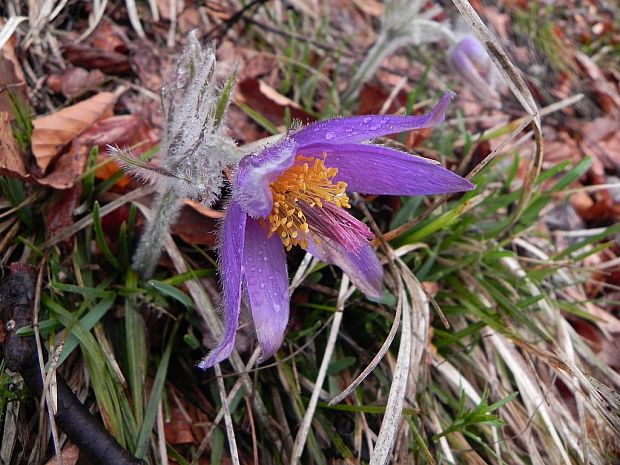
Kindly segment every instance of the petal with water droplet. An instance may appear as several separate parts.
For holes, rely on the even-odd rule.
[[[290,136],[298,143],[301,153],[304,146],[322,142],[326,140],[334,144],[363,142],[374,138],[406,131],[433,127],[443,121],[450,102],[455,94],[449,91],[444,94],[439,102],[429,113],[418,116],[384,116],[372,115],[338,118],[317,122],[304,127]]]
[[[347,183],[347,190],[363,193],[387,195],[424,195],[467,191],[473,189],[474,185],[460,176],[441,166],[434,161],[382,146],[367,144],[317,144],[304,148],[302,155],[312,157],[321,157],[326,153],[325,166],[338,168],[338,172],[333,181],[343,181]]]
[[[247,222],[244,255],[245,277],[249,302],[257,336],[262,352],[260,361],[267,359],[277,351],[282,343],[289,316],[288,276],[285,251],[281,241],[276,234],[268,238],[266,230],[258,221],[250,218]]]
[[[240,310],[242,278],[243,269],[242,264],[247,216],[238,203],[232,202],[228,208],[224,219],[222,231],[222,240],[220,250],[220,265],[223,294],[225,328],[223,340],[197,365],[202,369],[206,369],[229,357],[233,349],[237,329]]]

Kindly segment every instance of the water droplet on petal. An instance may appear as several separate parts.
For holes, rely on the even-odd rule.
[[[325,139],[327,140],[331,140],[336,136],[335,132],[330,132],[332,131],[325,133]]]

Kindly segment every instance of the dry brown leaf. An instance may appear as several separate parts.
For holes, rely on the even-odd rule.
[[[20,150],[14,138],[10,122],[10,115],[6,112],[0,112],[0,175],[6,175],[22,177],[26,177],[27,173],[25,163]]]
[[[4,46],[0,50],[0,111],[10,111],[11,107],[7,90],[11,91],[20,98],[22,102],[28,102],[28,98],[24,75],[21,67],[20,62],[15,53],[15,45],[17,42],[16,36],[12,36]]]
[[[184,9],[179,15],[177,21],[178,29],[181,34],[188,34],[191,30],[196,29],[204,28],[204,23],[201,14],[200,7],[194,6],[189,6]]]
[[[83,68],[76,67],[65,70],[61,75],[50,75],[47,81],[49,86],[56,92],[60,92],[69,98],[74,98],[83,94],[88,91],[96,88],[104,82],[107,77],[98,69],[88,71]]]
[[[192,200],[187,199],[184,200],[184,204],[192,208],[199,213],[207,217],[217,219],[221,219],[224,217],[224,213],[222,211],[218,211],[211,208],[207,207],[200,203]]]
[[[46,227],[49,237],[52,237],[62,230],[70,226],[73,222],[73,218],[75,210],[79,203],[82,191],[81,183],[76,183],[72,188],[61,191],[55,194],[51,203],[47,204],[45,211],[46,223]]]
[[[79,44],[74,43],[74,38],[68,37],[71,42],[64,46],[64,54],[67,60],[73,64],[88,69],[98,69],[107,74],[125,74],[131,72],[131,68],[128,56],[128,48],[126,42],[126,28],[118,25],[109,20],[104,18],[91,36],[89,36],[88,40]]]
[[[279,105],[283,106],[287,106],[298,109],[303,111],[302,107],[298,104],[292,100],[278,92],[277,90],[270,86],[262,80],[258,80],[259,87],[259,91],[265,96]]]
[[[132,114],[113,116],[100,121],[91,127],[84,135],[80,137],[80,141],[90,147],[99,146],[98,164],[109,158],[107,145],[132,148],[134,155],[138,156],[153,148],[159,141],[157,134],[142,115]],[[116,163],[110,163],[97,170],[96,176],[101,179],[106,179],[118,172],[120,168]],[[125,176],[116,184],[123,188],[130,183],[129,177]]]
[[[376,0],[354,0],[353,2],[357,8],[358,8],[363,12],[371,16],[375,17],[379,17],[383,15],[384,9],[384,5]]]
[[[149,47],[147,40],[136,40],[133,44],[139,52],[134,54],[130,59],[134,71],[138,75],[141,85],[155,93],[158,94],[162,86],[162,77],[169,75],[172,68],[172,57],[157,48]]]
[[[194,209],[185,207],[182,210],[176,223],[171,229],[172,234],[177,235],[183,239],[187,244],[193,244],[213,246],[217,243],[217,233],[219,226],[219,220],[210,215],[207,216]]]
[[[68,444],[62,449],[61,453],[62,461],[63,465],[74,465],[77,463],[80,453],[79,449],[76,445],[72,444]],[[44,465],[57,465],[58,461],[55,455]]]
[[[35,180],[38,184],[56,189],[67,189],[72,187],[79,181],[78,177],[83,173],[86,163],[88,155],[88,149],[85,145],[72,144],[70,150],[59,156],[54,165],[54,169],[46,176]]]
[[[279,125],[284,124],[285,108],[289,111],[291,116],[295,119],[306,123],[314,121],[313,116],[303,110],[299,105],[280,94],[274,89],[254,78],[249,78],[242,80],[239,84],[237,97],[239,101],[245,103],[251,107],[258,111],[274,124]]]
[[[107,92],[102,92],[86,100],[60,110],[50,115],[38,118],[33,121],[34,129],[32,136],[32,150],[39,167],[44,173],[49,165],[65,146],[96,122],[101,119],[112,115],[112,110],[117,99],[115,94]]]

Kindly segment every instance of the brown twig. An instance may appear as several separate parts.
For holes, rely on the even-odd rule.
[[[20,263],[15,263],[10,266],[10,274],[0,282],[0,317],[4,323],[7,332],[4,349],[5,365],[12,371],[19,372],[28,387],[39,398],[43,395],[44,383],[38,363],[37,351],[34,337],[19,337],[15,332],[23,327],[32,325],[32,320],[35,290],[35,280],[32,268]],[[99,421],[95,419],[78,399],[63,379],[57,375],[57,408],[55,419],[56,423],[79,449],[86,454],[93,464],[140,465],[144,462],[134,457],[124,450]]]

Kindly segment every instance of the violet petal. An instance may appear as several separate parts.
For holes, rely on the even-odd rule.
[[[260,362],[275,354],[282,343],[289,316],[289,302],[288,277],[285,251],[281,240],[276,234],[268,238],[266,229],[256,220],[249,218],[246,226],[244,256],[244,266],[248,297],[258,340],[262,351]]]
[[[370,244],[366,243],[355,252],[349,252],[341,245],[328,239],[318,237],[311,234],[308,241],[308,251],[314,256],[327,263],[335,265],[342,269],[356,287],[369,297],[379,298],[381,294],[383,275],[383,268]],[[318,239],[318,244],[315,239]]]
[[[234,347],[235,336],[238,327],[242,290],[243,262],[244,245],[247,215],[238,203],[232,202],[226,212],[221,233],[220,265],[223,296],[225,328],[223,339],[198,365],[201,369],[206,369],[229,357]]]
[[[237,188],[235,192],[235,199],[243,208],[247,214],[255,218],[267,216],[271,212],[273,199],[268,185],[294,163],[297,146],[296,142],[290,138],[286,138],[276,144],[261,151],[242,158],[239,164],[236,181]]]
[[[433,161],[382,146],[367,144],[342,144],[338,145],[322,144],[317,144],[303,148],[302,156],[321,157],[326,152],[325,166],[339,168],[334,180],[347,182],[347,190],[363,193],[391,195],[406,195],[439,194],[472,190],[475,186],[467,180],[445,168]]]
[[[320,143],[340,144],[360,142],[379,137],[411,130],[433,127],[443,121],[450,102],[455,94],[449,90],[442,97],[439,102],[429,113],[418,116],[393,116],[377,115],[357,116],[331,119],[311,124],[302,128],[291,136],[298,144],[303,155],[303,146]]]

